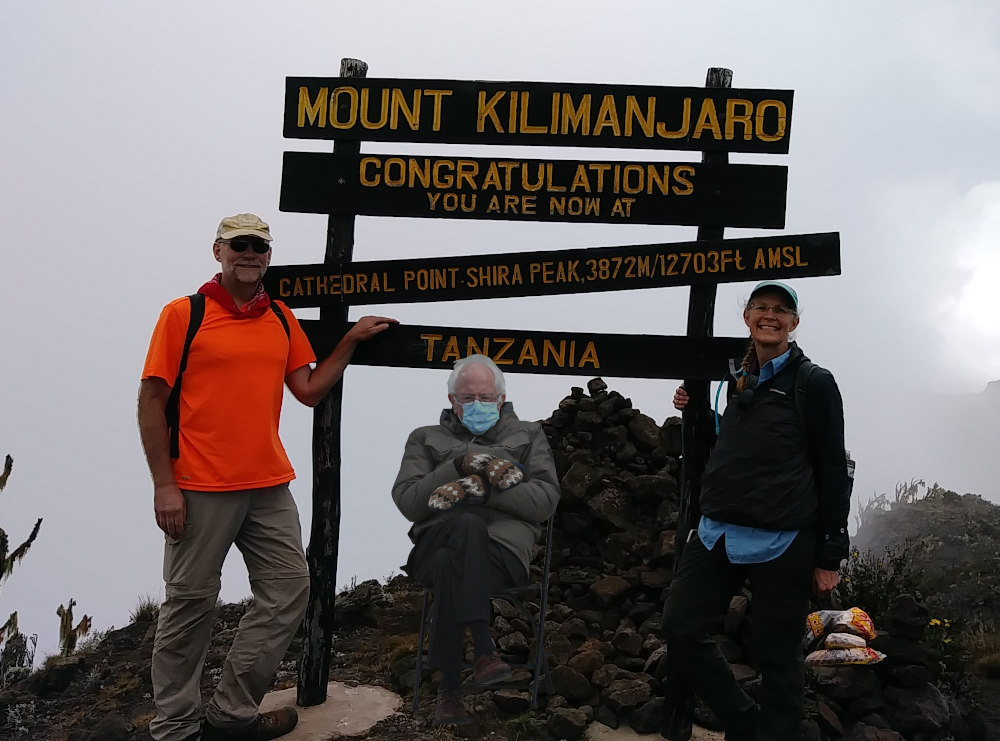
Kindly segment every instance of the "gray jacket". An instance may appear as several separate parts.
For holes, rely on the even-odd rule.
[[[477,437],[464,427],[450,408],[442,411],[439,424],[416,429],[408,437],[398,475],[392,489],[393,500],[403,515],[414,524],[408,532],[414,543],[418,535],[443,517],[452,517],[463,512],[472,513],[486,519],[490,538],[516,553],[528,573],[532,546],[542,533],[539,525],[554,513],[561,493],[551,451],[539,423],[519,421],[509,401],[502,405],[500,420],[489,430]],[[485,452],[521,464],[525,470],[522,483],[506,491],[494,491],[483,505],[460,506],[446,512],[438,512],[427,507],[429,498],[435,488],[460,477],[453,460],[471,452]]]

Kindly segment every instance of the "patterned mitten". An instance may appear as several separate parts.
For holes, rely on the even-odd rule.
[[[510,489],[523,481],[523,473],[521,467],[514,463],[505,459],[496,457],[487,453],[470,453],[460,459],[460,466],[463,473],[475,473],[486,476],[492,486],[501,491]]]
[[[477,475],[470,475],[442,485],[435,489],[430,496],[428,505],[431,509],[439,511],[447,511],[462,503],[471,504],[481,504],[486,493],[486,485],[483,479]]]

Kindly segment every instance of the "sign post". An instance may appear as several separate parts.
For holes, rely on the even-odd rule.
[[[303,652],[299,665],[297,688],[297,703],[304,707],[322,704],[327,699],[334,619],[341,511],[341,425],[343,386],[341,381],[316,406],[313,417],[313,474],[311,530],[306,558],[310,573],[310,595],[304,622]],[[355,220],[353,215],[329,215],[324,264],[339,272],[352,262]],[[341,305],[321,308],[320,321],[327,325],[346,322],[349,307]],[[346,58],[341,61],[341,76],[363,78],[367,73],[367,63],[358,60]],[[335,154],[356,155],[360,150],[360,142],[342,141],[334,143]]]

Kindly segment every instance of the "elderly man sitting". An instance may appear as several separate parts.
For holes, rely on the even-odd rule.
[[[489,631],[489,593],[526,583],[532,547],[542,533],[539,524],[552,515],[559,499],[559,485],[550,448],[538,423],[520,421],[506,400],[504,375],[491,359],[482,355],[471,355],[457,362],[447,384],[450,407],[443,410],[438,424],[415,429],[408,438],[392,496],[403,515],[413,523],[409,535],[414,544],[405,569],[417,581],[435,590],[431,619],[429,663],[442,672],[435,715],[435,724],[457,724],[469,721],[459,686],[465,627],[469,627],[474,647],[474,676],[477,684],[487,685],[509,680],[512,668],[498,656]]]

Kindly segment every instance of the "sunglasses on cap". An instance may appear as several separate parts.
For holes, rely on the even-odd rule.
[[[262,239],[249,237],[237,237],[227,241],[230,248],[236,252],[243,252],[250,248],[257,254],[265,254],[271,249],[270,244]]]

